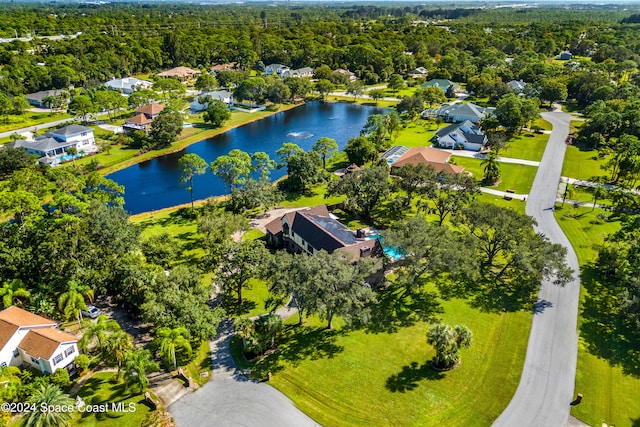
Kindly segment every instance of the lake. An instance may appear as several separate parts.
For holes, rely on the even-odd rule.
[[[349,139],[359,134],[369,115],[384,113],[382,108],[354,105],[343,103],[330,103],[312,102],[265,118],[191,145],[182,151],[155,158],[132,166],[106,176],[125,187],[125,209],[131,214],[155,210],[190,202],[189,192],[179,182],[181,171],[178,166],[178,161],[184,154],[195,153],[210,163],[218,157],[227,154],[235,148],[250,153],[265,151],[272,159],[277,160],[276,150],[286,142],[292,142],[297,144],[307,152],[320,137],[329,137],[335,139],[342,151]],[[194,178],[194,200],[203,199],[224,194],[223,181],[209,171],[205,174]],[[287,171],[283,168],[272,172],[271,176],[274,180],[284,175]]]

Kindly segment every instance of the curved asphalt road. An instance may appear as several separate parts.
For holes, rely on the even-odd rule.
[[[548,281],[543,281],[538,297],[544,310],[534,315],[523,372],[516,393],[507,407],[493,425],[497,427],[543,427],[564,427],[567,423],[574,391],[578,344],[577,320],[580,288],[578,259],[568,240],[554,218],[553,209],[566,148],[565,140],[569,130],[570,115],[559,111],[542,114],[543,118],[554,126],[526,203],[526,213],[536,219],[538,223],[536,230],[543,233],[554,243],[560,243],[568,249],[567,262],[575,272],[573,281],[561,288]]]

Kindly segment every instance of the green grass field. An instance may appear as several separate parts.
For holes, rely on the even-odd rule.
[[[461,351],[462,363],[460,368],[439,374],[428,367],[428,361],[435,355],[432,347],[427,345],[425,335],[429,324],[420,322],[392,333],[342,329],[327,331],[320,319],[307,319],[305,328],[289,326],[287,339],[280,344],[278,352],[255,365],[248,364],[239,354],[238,342],[233,346],[241,367],[252,366],[256,378],[263,379],[268,371],[273,373],[271,384],[292,399],[298,407],[323,426],[404,425],[489,426],[508,403],[516,389],[523,363],[532,315],[523,312],[494,314],[483,313],[458,300],[443,302],[443,321],[453,324],[465,324],[471,328],[474,335],[472,347]],[[297,322],[296,315],[289,323]]]
[[[211,359],[211,354],[209,342],[204,339],[197,348],[193,347],[194,357],[190,363],[183,367],[189,376],[201,386],[205,384],[211,377],[212,366]],[[207,371],[208,375],[203,376],[200,374]]]
[[[578,256],[582,271],[581,301],[579,322],[580,334],[576,380],[576,393],[583,393],[584,399],[582,403],[572,408],[572,415],[593,426],[599,426],[603,423],[620,427],[637,427],[640,421],[640,402],[637,398],[640,394],[640,378],[625,372],[625,363],[612,363],[606,353],[611,352],[615,355],[618,350],[610,341],[619,341],[604,329],[607,313],[594,310],[594,302],[598,301],[598,296],[603,290],[599,289],[600,285],[592,280],[592,274],[587,267],[597,256],[596,246],[602,243],[607,235],[618,230],[620,226],[617,221],[600,223],[598,216],[605,211],[584,207],[576,210],[566,206],[562,209],[556,211],[555,215],[562,229],[568,237]],[[625,351],[624,341],[616,343]]]
[[[501,179],[497,186],[489,187],[497,190],[504,191],[508,189],[512,189],[519,194],[527,194],[530,189],[537,172],[537,167],[527,166],[518,164],[506,163],[500,163]],[[465,167],[465,171],[471,172],[478,181],[482,180],[484,173],[482,164],[482,160],[473,158],[454,156],[455,164]]]
[[[13,115],[7,116],[6,120],[2,120],[0,123],[0,131],[2,133],[16,129],[27,128],[37,125],[49,122],[70,118],[73,117],[69,114],[63,113],[37,113],[28,111],[23,116],[15,116]]]
[[[606,161],[599,158],[596,150],[588,151],[581,151],[577,146],[567,146],[567,148],[562,171],[562,176],[564,176],[584,180],[593,180],[594,177],[607,176],[607,172],[600,167]]]
[[[150,409],[144,402],[144,395],[127,389],[122,382],[114,384],[111,381],[114,375],[113,371],[94,374],[84,385],[80,390],[79,394],[87,405],[97,405],[107,403],[123,403],[126,408],[131,401],[135,406],[135,412],[123,412],[91,413],[87,412],[82,414],[76,412],[76,418],[72,425],[86,427],[100,426],[103,427],[139,426],[146,417]]]
[[[434,121],[418,119],[415,121],[407,124],[405,128],[403,128],[398,137],[391,145],[401,145],[409,147],[430,146],[434,135],[438,128],[438,126]]]
[[[500,156],[527,160],[540,161],[544,152],[549,136],[548,134],[537,134],[525,132],[521,135],[517,135],[510,139],[508,143],[507,148],[499,152]]]

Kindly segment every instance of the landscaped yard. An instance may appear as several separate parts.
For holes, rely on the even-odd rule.
[[[93,413],[89,412],[81,413],[75,413],[76,417],[72,425],[78,426],[89,427],[97,426],[106,427],[139,426],[150,411],[150,407],[144,403],[144,395],[127,389],[122,382],[115,384],[111,382],[115,372],[102,372],[94,375],[84,384],[79,393],[86,405],[93,405],[117,403],[123,403],[126,409],[131,401],[135,404],[135,412],[121,412]]]
[[[418,119],[409,123],[401,132],[397,139],[391,145],[401,145],[410,147],[430,146],[434,135],[438,128],[438,125],[434,122],[429,120]],[[440,125],[441,129],[445,125]]]
[[[449,372],[439,373],[428,367],[429,360],[434,356],[434,349],[426,343],[427,324],[422,322],[390,332],[340,329],[331,332],[324,329],[325,323],[317,319],[307,319],[304,328],[289,326],[287,339],[280,344],[278,351],[252,368],[257,379],[264,379],[268,371],[273,374],[271,384],[283,392],[295,402],[297,406],[324,426],[401,425],[416,425],[489,426],[513,397],[521,373],[532,315],[526,312],[491,314],[469,307],[463,300],[453,300],[443,303],[443,321],[452,324],[466,324],[474,334],[472,348],[462,350],[462,366]],[[237,360],[241,344],[238,339],[233,345]],[[239,359],[241,367],[251,366],[245,360]],[[288,323],[298,322],[296,315]]]
[[[640,402],[637,398],[640,394],[640,378],[629,373],[630,364],[637,364],[637,360],[619,357],[632,351],[622,338],[604,329],[608,313],[595,310],[602,285],[593,280],[593,275],[587,265],[594,260],[597,255],[595,247],[603,242],[605,236],[619,229],[619,222],[603,222],[599,219],[598,214],[610,214],[598,209],[593,211],[586,207],[575,210],[565,205],[565,209],[557,210],[555,214],[562,229],[568,237],[578,256],[582,271],[581,304],[579,322],[580,334],[575,392],[584,394],[584,401],[572,408],[572,415],[591,425],[599,426],[603,423],[620,427],[636,427],[640,421]]]
[[[41,113],[37,113],[28,111],[23,116],[7,116],[7,119],[0,122],[0,132],[6,132],[14,129],[27,128],[44,123],[71,118],[71,114],[61,113],[49,113],[45,112]]]
[[[500,163],[501,179],[497,186],[487,187],[502,191],[509,189],[513,189],[517,194],[527,194],[530,189],[537,172],[537,167],[508,163]],[[465,171],[471,172],[478,181],[482,180],[484,173],[481,159],[454,156],[455,164],[465,167]]]
[[[562,176],[583,180],[587,180],[591,181],[595,177],[604,176],[608,176],[607,172],[600,167],[606,161],[599,158],[597,150],[583,151],[578,146],[567,146],[562,172]]]
[[[548,134],[538,134],[527,132],[525,132],[521,135],[517,135],[510,139],[506,149],[500,151],[499,154],[501,157],[505,157],[536,161],[540,161],[544,152],[549,136]]]

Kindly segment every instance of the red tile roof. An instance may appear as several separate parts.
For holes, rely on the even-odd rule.
[[[164,105],[160,104],[148,104],[144,106],[139,108],[136,112],[137,113],[141,113],[147,115],[154,116],[158,114],[163,111],[164,107]]]
[[[443,172],[458,174],[464,171],[464,167],[454,165],[447,163],[452,155],[445,151],[430,147],[416,147],[409,150],[395,161],[392,165],[394,168],[403,166],[409,164],[425,164],[434,167],[437,173],[445,171]]]
[[[146,117],[146,115],[142,113],[139,113],[133,117],[126,120],[126,123],[129,123],[139,125],[143,125],[148,124],[153,122],[153,120]]]

